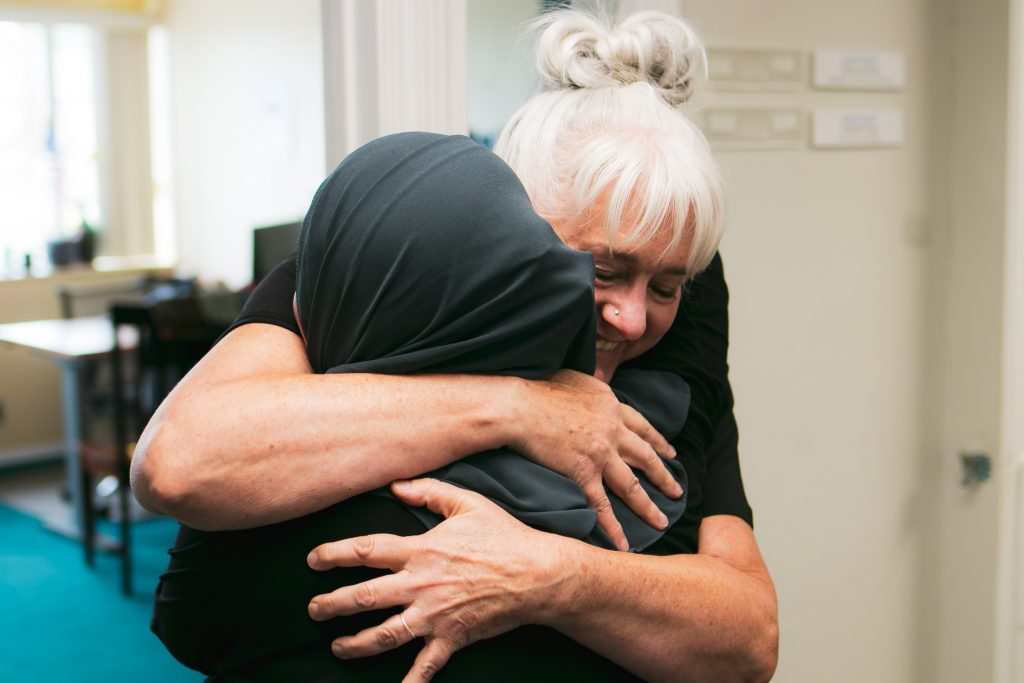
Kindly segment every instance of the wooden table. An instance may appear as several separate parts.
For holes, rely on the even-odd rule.
[[[30,353],[56,363],[61,368],[65,455],[68,487],[71,497],[72,516],[69,528],[56,530],[80,540],[83,521],[81,517],[81,498],[87,493],[81,490],[80,465],[77,450],[82,437],[81,370],[85,365],[110,355],[114,347],[113,326],[106,316],[82,318],[43,320],[5,324],[0,324],[0,346],[24,349]],[[137,343],[137,333],[135,329],[127,327],[119,331],[119,341],[124,348],[134,348]]]

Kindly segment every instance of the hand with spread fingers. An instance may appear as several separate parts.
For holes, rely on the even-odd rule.
[[[641,470],[667,497],[678,498],[684,493],[659,455],[674,459],[676,449],[636,410],[618,400],[607,384],[592,376],[571,370],[560,370],[547,380],[524,383],[529,399],[518,403],[522,410],[535,411],[512,423],[520,425],[521,435],[510,445],[526,457],[575,481],[582,489],[590,506],[598,512],[598,523],[622,551],[628,548],[626,536],[608,498],[608,490],[617,495],[645,522],[656,529],[665,529],[668,521],[643,488],[631,467]]]
[[[392,492],[409,505],[424,506],[447,519],[422,536],[402,537],[382,534],[348,539],[319,546],[310,553],[307,564],[315,570],[359,566],[390,569],[391,574],[314,597],[309,606],[309,615],[318,622],[344,615],[402,605],[405,611],[357,634],[336,639],[333,644],[334,655],[344,659],[376,655],[401,646],[420,636],[426,642],[405,682],[429,681],[456,651],[478,640],[490,638],[537,619],[561,586],[559,554],[566,546],[554,543],[556,537],[529,528],[480,495],[430,478],[393,483]]]

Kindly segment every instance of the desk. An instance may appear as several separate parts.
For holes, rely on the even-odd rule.
[[[70,528],[56,530],[78,539],[82,531],[81,506],[82,496],[78,444],[82,436],[82,420],[80,375],[83,365],[109,355],[113,349],[113,330],[110,320],[105,316],[84,318],[43,320],[5,324],[0,324],[0,346],[24,349],[33,354],[56,363],[61,368],[64,433],[64,446],[69,490],[71,495],[72,517]],[[137,332],[127,327],[119,331],[119,342],[126,348],[134,348],[137,343]]]

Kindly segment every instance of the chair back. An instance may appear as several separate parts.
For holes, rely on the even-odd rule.
[[[129,444],[137,439],[155,410],[176,384],[202,357],[214,345],[222,327],[206,324],[197,296],[185,296],[138,304],[116,303],[111,306],[110,314],[115,340],[112,362],[114,384],[119,390],[115,399],[114,428],[122,447],[118,452],[127,453]],[[119,333],[125,327],[134,327],[136,342],[134,349],[125,348]]]

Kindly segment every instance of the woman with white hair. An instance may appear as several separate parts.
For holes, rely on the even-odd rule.
[[[703,67],[703,52],[687,24],[662,14],[636,14],[614,28],[580,12],[561,11],[542,17],[539,52],[545,89],[515,114],[496,150],[520,176],[536,209],[567,245],[592,254],[596,271],[596,377],[565,369],[543,380],[473,375],[313,375],[296,325],[281,312],[291,306],[287,267],[256,294],[234,328],[167,400],[146,432],[132,467],[139,500],[198,529],[241,529],[303,517],[361,493],[450,464],[470,454],[505,445],[578,483],[618,548],[626,544],[603,485],[656,526],[649,499],[627,464],[649,474],[673,448],[637,413],[619,403],[605,384],[623,364],[669,369],[688,380],[693,407],[676,445],[689,477],[687,511],[643,554],[617,552],[526,527],[493,504],[470,492],[428,480],[395,483],[392,494],[409,505],[424,506],[447,519],[422,536],[367,535],[317,547],[308,560],[314,570],[362,565],[394,571],[313,599],[308,610],[315,621],[400,605],[404,611],[334,642],[335,654],[354,663],[396,648],[420,650],[407,680],[485,678],[594,679],[621,680],[630,674],[650,680],[767,680],[774,669],[777,635],[774,590],[755,544],[739,477],[725,359],[725,289],[715,252],[721,231],[721,187],[705,140],[673,106],[688,98]],[[677,315],[686,282],[691,282],[683,312]]]

